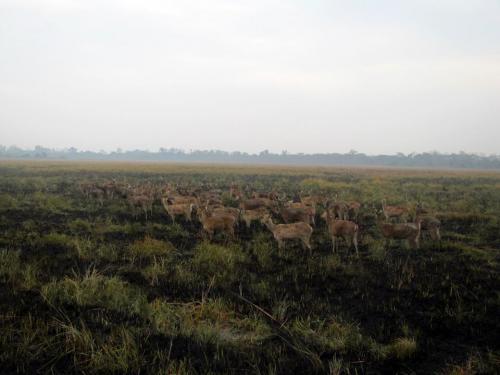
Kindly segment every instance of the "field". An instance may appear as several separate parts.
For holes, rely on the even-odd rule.
[[[500,368],[500,172],[275,167],[126,163],[21,162],[0,161],[0,373],[115,373],[190,374],[194,373],[319,374],[495,374]],[[312,256],[293,240],[280,252],[269,229],[256,223],[249,230],[240,224],[233,239],[219,233],[209,242],[198,221],[172,223],[159,200],[154,203],[152,219],[134,213],[123,198],[104,199],[103,204],[82,194],[80,184],[114,179],[130,183],[194,187],[203,185],[221,189],[226,206],[239,205],[227,192],[230,185],[247,186],[256,191],[275,190],[290,197],[299,190],[364,203],[358,219],[360,230],[360,258],[343,243],[334,255],[324,222],[318,220],[312,236]],[[384,198],[389,202],[411,206],[421,200],[442,222],[442,241],[434,241],[424,234],[420,250],[411,249],[405,242],[393,241],[388,250],[376,225],[374,210]]]

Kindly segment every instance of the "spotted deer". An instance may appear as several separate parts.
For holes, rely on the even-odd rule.
[[[326,218],[328,230],[332,241],[332,249],[335,254],[338,246],[337,238],[342,238],[348,243],[349,247],[353,244],[355,248],[356,254],[359,258],[358,245],[358,236],[359,228],[357,224],[351,221],[347,220],[338,219],[332,216],[330,211],[326,210]]]
[[[264,223],[268,229],[272,232],[274,237],[278,244],[278,247],[280,250],[284,248],[284,240],[298,239],[300,240],[304,248],[308,249],[312,256],[312,250],[310,240],[313,230],[309,224],[302,222],[293,223],[289,224],[274,224],[270,216],[266,216],[264,219]]]

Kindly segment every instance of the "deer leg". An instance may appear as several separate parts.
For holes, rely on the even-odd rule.
[[[311,256],[312,254],[312,249],[309,242],[311,240],[308,238],[304,238],[303,240],[302,238],[302,243],[304,248],[309,250]]]
[[[414,238],[410,238],[409,240],[408,238],[408,242],[409,244],[411,249],[415,249],[416,247],[416,239]]]
[[[335,236],[333,236],[331,237],[332,243],[332,252],[335,253],[335,243],[336,239]]]
[[[284,244],[282,240],[277,239],[278,245],[278,250],[281,250],[279,251],[283,250],[284,246]]]
[[[356,253],[356,256],[359,257],[358,246],[358,242],[357,233],[355,233],[353,237],[353,241]]]

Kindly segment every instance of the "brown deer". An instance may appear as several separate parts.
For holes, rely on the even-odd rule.
[[[351,201],[349,202],[348,203],[348,218],[351,220],[358,221],[359,215],[362,205],[360,202],[355,201]]]
[[[276,191],[266,192],[255,192],[255,190],[252,194],[252,198],[256,199],[261,198],[273,200],[278,200],[278,194]]]
[[[327,209],[326,214],[328,230],[332,241],[332,249],[335,254],[336,250],[336,244],[338,248],[337,238],[343,238],[348,244],[350,248],[353,243],[356,251],[356,256],[359,257],[358,246],[358,236],[359,228],[357,224],[351,221],[337,219],[332,216]]]
[[[263,207],[267,208],[274,212],[277,212],[278,208],[278,204],[276,201],[266,198],[251,198],[253,199],[248,199],[241,202],[240,204],[240,208],[246,210],[252,210],[257,209]]]
[[[127,196],[127,200],[129,204],[134,211],[134,216],[137,217],[137,215],[135,211],[136,207],[140,207],[144,213],[145,215],[146,221],[148,218],[148,212],[149,214],[150,212],[152,217],[153,207],[153,203],[154,199],[151,197],[147,195],[142,194],[140,195],[134,194]]]
[[[268,214],[263,220],[265,225],[272,233],[278,244],[278,247],[280,250],[284,248],[284,240],[299,239],[301,240],[303,247],[307,248],[312,256],[312,249],[310,244],[310,240],[313,230],[309,224],[302,222],[293,223],[289,224],[274,224],[270,216]]]
[[[218,193],[210,191],[203,191],[205,192],[198,193],[197,196],[198,200],[202,206],[213,205],[222,205],[223,203],[222,197]]]
[[[98,201],[100,206],[103,206],[104,202],[105,194],[104,190],[98,187],[92,187],[92,188],[88,190],[88,197],[93,198],[94,198]]]
[[[347,220],[348,218],[349,206],[346,202],[336,200],[335,202],[330,202],[332,201],[327,202],[327,204],[326,211],[331,213],[334,218],[337,218],[343,220]]]
[[[308,206],[316,208],[317,205],[324,205],[326,201],[325,197],[323,197],[319,195],[312,195],[308,196],[300,196],[300,201],[304,204]]]
[[[192,222],[192,213],[194,205],[191,203],[184,203],[168,204],[168,199],[162,197],[162,203],[166,211],[172,220],[174,224],[176,217],[180,216],[184,216],[188,222]]]
[[[314,215],[311,208],[302,206],[303,207],[285,207],[281,208],[279,212],[285,223],[303,222],[314,225]]]
[[[441,224],[440,220],[433,216],[429,214],[417,214],[416,219],[421,221],[421,230],[424,231],[429,232],[432,240],[436,241],[440,241],[441,237],[440,230]]]
[[[393,218],[395,218],[404,222],[408,219],[408,208],[401,206],[391,206],[386,204],[386,200],[384,198],[382,201],[382,210],[386,221],[388,221]]]
[[[241,213],[241,218],[245,223],[248,230],[251,226],[252,221],[258,221],[262,223],[264,218],[268,215],[269,215],[269,211],[264,207],[262,207],[252,210],[242,210]]]
[[[391,223],[385,222],[378,217],[377,224],[381,233],[386,240],[385,245],[386,250],[389,247],[391,239],[403,240],[407,240],[411,247],[418,250],[420,244],[419,243],[421,231],[421,220],[417,219],[416,223]]]
[[[211,241],[216,231],[225,233],[234,239],[234,227],[236,223],[236,219],[233,215],[226,213],[215,213],[209,214],[206,210],[202,209],[199,214],[200,221],[202,225],[203,229],[208,235],[208,236]]]
[[[162,201],[166,200],[168,204],[193,204],[193,208],[198,208],[199,206],[199,202],[197,197],[191,196],[187,196],[176,194],[175,195],[169,194],[171,195],[163,196]]]
[[[222,205],[212,206],[208,206],[208,204],[205,208],[205,210],[210,214],[220,214],[220,213],[224,214],[228,214],[233,216],[238,223],[239,220],[241,211],[237,208],[230,207],[226,207]]]
[[[94,183],[86,182],[82,182],[78,184],[78,188],[81,194],[82,194],[86,197],[84,198],[89,198],[90,196],[90,192],[95,186],[95,184]]]
[[[245,196],[244,197],[244,193],[234,184],[230,186],[229,193],[230,198],[237,200],[243,200]]]

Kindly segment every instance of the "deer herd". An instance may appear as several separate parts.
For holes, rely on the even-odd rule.
[[[94,198],[102,207],[105,199],[124,199],[128,203],[136,218],[141,211],[147,220],[152,217],[154,203],[160,201],[172,222],[181,221],[190,222],[196,218],[201,224],[202,229],[211,241],[216,232],[224,233],[233,239],[240,223],[250,230],[253,222],[265,226],[272,234],[278,245],[279,249],[283,249],[287,240],[299,240],[304,248],[312,252],[311,237],[314,230],[320,230],[316,218],[325,221],[328,235],[331,240],[333,252],[337,251],[341,239],[358,254],[360,212],[363,207],[377,216],[377,226],[387,248],[392,240],[406,240],[412,248],[419,248],[422,231],[428,232],[433,240],[440,240],[440,221],[419,202],[412,211],[406,206],[388,205],[384,198],[380,206],[364,205],[355,201],[343,201],[336,195],[332,197],[300,193],[291,198],[284,194],[279,194],[275,191],[263,192],[252,191],[247,186],[244,190],[232,184],[228,191],[205,186],[194,189],[175,188],[169,184],[161,187],[148,183],[134,187],[130,185],[113,180],[104,183],[80,184],[80,190],[88,198]],[[234,207],[227,206],[223,202],[231,202]]]

